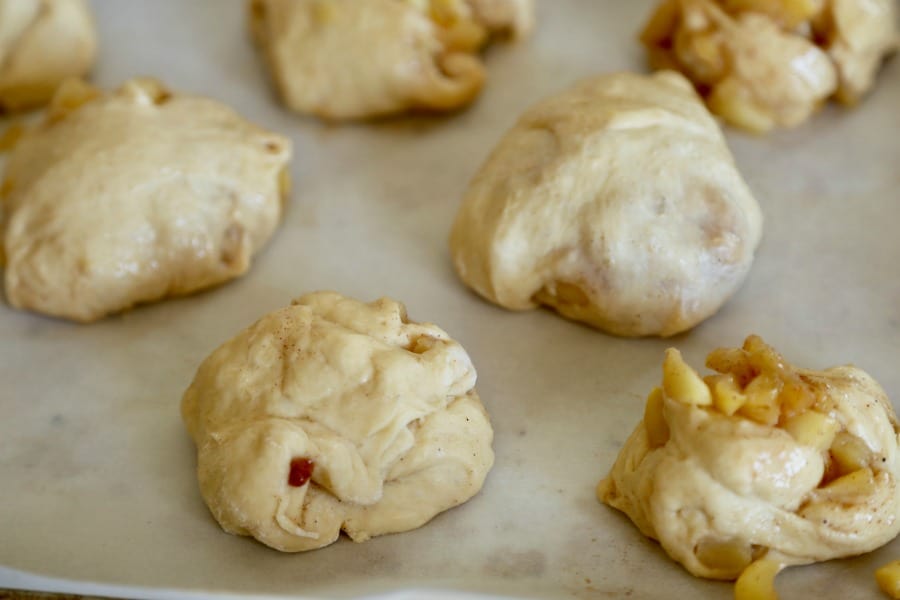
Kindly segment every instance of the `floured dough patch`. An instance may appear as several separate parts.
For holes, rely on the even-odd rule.
[[[534,0],[251,0],[249,13],[252,32],[264,55],[285,104],[293,110],[331,119],[355,119],[400,113],[412,109],[443,111],[457,109],[471,102],[481,90],[485,79],[484,67],[477,53],[494,35],[501,34],[523,37],[531,31],[534,19]]]
[[[624,512],[645,535],[658,540],[667,553],[695,576],[734,580],[749,567],[750,575],[740,577],[739,587],[750,586],[756,578],[771,579],[782,566],[816,562],[865,553],[886,544],[900,532],[900,458],[897,416],[884,392],[871,377],[858,368],[846,366],[817,371],[796,368],[753,335],[739,348],[717,350],[710,354],[706,364],[718,373],[702,378],[684,362],[676,349],[667,350],[661,387],[650,393],[643,418],[624,446],[608,476],[597,487],[600,500]]]
[[[48,107],[46,120],[20,138],[9,156],[0,192],[4,218],[5,284],[7,299],[13,306],[79,321],[92,321],[140,303],[186,294],[225,282],[248,271],[252,257],[271,236],[280,219],[287,182],[285,170],[291,154],[290,140],[251,125],[223,104],[207,99],[173,93],[154,80],[133,80],[109,94],[72,79],[62,86]]]
[[[647,76],[623,73],[585,80],[529,109],[503,138],[469,186],[453,227],[449,246],[459,277],[480,295],[504,307],[519,310],[546,304],[565,316],[621,336],[670,335],[689,329],[715,312],[739,287],[750,267],[761,234],[762,218],[757,204],[737,170],[720,131],[687,80],[675,72]]]
[[[50,100],[59,84],[69,77],[81,77],[87,73],[95,59],[97,42],[95,28],[86,0],[0,0],[0,111],[25,109],[45,103]]]
[[[215,519],[227,532],[254,537],[272,548],[291,552],[315,549],[334,542],[342,529],[358,543],[373,536],[418,528],[441,512],[464,502],[477,493],[493,463],[491,424],[474,388],[476,372],[463,348],[435,325],[408,321],[403,305],[385,298],[367,305],[328,291],[302,296],[289,307],[270,313],[215,351],[200,367],[182,402],[182,417],[198,449],[198,476],[201,493]]]

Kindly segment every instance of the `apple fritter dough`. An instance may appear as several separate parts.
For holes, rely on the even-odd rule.
[[[684,362],[676,349],[667,350],[662,385],[650,394],[643,419],[624,445],[608,477],[600,482],[597,492],[600,500],[624,512],[644,534],[659,541],[666,552],[695,576],[727,580],[736,578],[754,561],[772,576],[783,566],[809,563],[865,553],[885,544],[900,532],[900,491],[897,484],[900,475],[899,426],[891,404],[878,384],[863,371],[850,365],[817,371],[795,368],[756,336],[749,337],[742,348],[716,350],[709,355],[706,365],[719,373],[702,378]]]
[[[485,79],[484,67],[476,53],[494,34],[508,33],[515,37],[526,36],[533,24],[533,0],[250,0],[251,30],[266,59],[283,101],[292,110],[331,119],[356,119],[394,114],[414,109],[445,111],[459,108],[471,102],[479,94]]]
[[[342,529],[357,543],[373,536],[418,528],[441,512],[465,502],[478,492],[493,462],[491,425],[474,387],[477,373],[463,348],[435,325],[408,321],[404,305],[386,298],[366,304],[329,292],[319,292],[300,297],[288,307],[269,314],[216,350],[200,367],[182,402],[182,417],[198,449],[198,476],[201,493],[216,520],[229,533],[249,535],[278,550],[292,552],[316,549],[334,542]]]
[[[84,76],[93,65],[97,45],[95,28],[87,3],[83,0],[0,0],[0,111],[25,109],[49,102],[59,84],[67,78]]]
[[[665,0],[650,19],[641,36],[654,68],[679,70],[690,78],[706,98],[711,110],[733,124],[755,132],[765,132],[776,126],[793,127],[803,122],[832,95],[844,103],[855,103],[872,85],[883,58],[898,47],[895,0]]]
[[[290,140],[251,125],[226,106],[206,98],[175,94],[153,80],[132,80],[113,93],[104,93],[74,79],[62,85],[49,106],[46,120],[20,139],[9,157],[0,195],[4,210],[5,288],[10,305],[86,323],[141,303],[189,293],[225,282],[246,272],[253,256],[268,240],[279,222],[287,179],[285,170],[291,154]]]
[[[851,105],[857,103],[874,84],[879,69],[885,57],[900,48],[900,32],[897,27],[898,12],[896,0],[828,0],[824,10],[813,23],[814,34],[833,61],[837,69],[839,82],[835,97],[840,102]]]
[[[647,76],[624,73],[589,79],[530,108],[504,137],[471,183],[453,226],[450,243],[453,261],[460,278],[484,298],[515,311],[546,304],[565,316],[621,336],[672,335],[690,328],[715,312],[739,287],[750,267],[761,233],[762,218],[757,204],[737,170],[718,127],[686,79],[674,71]]]

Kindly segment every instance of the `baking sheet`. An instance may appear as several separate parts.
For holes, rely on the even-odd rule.
[[[633,37],[653,2],[633,0],[541,0],[537,36],[522,45],[496,45],[488,53],[489,85],[471,110],[446,118],[406,118],[366,125],[333,126],[290,114],[279,106],[245,32],[241,0],[95,0],[102,48],[94,81],[110,87],[134,75],[157,75],[176,89],[209,95],[230,104],[249,119],[294,138],[294,192],[284,225],[244,279],[198,296],[149,306],[87,327],[0,308],[0,585],[159,598],[211,593],[339,597],[407,590],[401,597],[444,598],[435,589],[540,597],[731,598],[732,586],[693,578],[638,532],[624,516],[596,502],[593,489],[642,413],[644,395],[658,381],[663,348],[676,344],[695,365],[716,345],[739,344],[749,332],[759,333],[795,363],[813,368],[853,361],[877,378],[897,404],[900,399],[900,234],[900,60],[889,63],[876,90],[857,111],[828,108],[802,128],[761,138],[728,131],[729,143],[766,216],[764,239],[746,285],[719,314],[688,334],[670,340],[614,338],[559,318],[545,310],[514,314],[486,304],[465,289],[452,273],[445,241],[467,181],[501,135],[526,106],[586,75],[617,70],[644,70],[643,55]],[[179,400],[201,360],[214,348],[263,314],[316,289],[332,289],[367,301],[386,294],[406,302],[412,318],[436,322],[467,347],[479,372],[478,388],[496,427],[496,465],[479,496],[415,531],[355,544],[346,540],[312,553],[289,555],[222,532],[209,515],[196,489],[194,449],[179,419]],[[899,541],[865,557],[788,570],[777,581],[784,598],[862,598],[876,595],[872,570],[900,554]]]

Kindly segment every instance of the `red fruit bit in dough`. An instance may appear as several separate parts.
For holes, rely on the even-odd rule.
[[[301,487],[309,481],[314,471],[315,464],[311,459],[301,457],[295,458],[291,461],[288,482],[290,486],[297,487]]]

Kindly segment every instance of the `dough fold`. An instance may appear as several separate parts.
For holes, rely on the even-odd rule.
[[[278,550],[293,552],[318,548],[334,542],[342,529],[358,543],[376,535],[416,529],[441,512],[462,503],[477,493],[493,463],[491,424],[475,390],[476,372],[463,348],[435,325],[409,322],[404,306],[388,298],[365,304],[327,291],[301,296],[289,307],[273,312],[216,350],[200,367],[182,402],[183,419],[198,448],[198,476],[201,493],[215,518],[227,532],[251,536]],[[292,482],[292,463],[299,459],[313,464],[310,480]]]
[[[848,105],[856,104],[874,85],[878,71],[885,57],[900,48],[900,32],[897,25],[898,17],[898,6],[895,0],[830,0],[813,25],[815,33],[837,68],[839,82],[835,96],[838,101]]]

